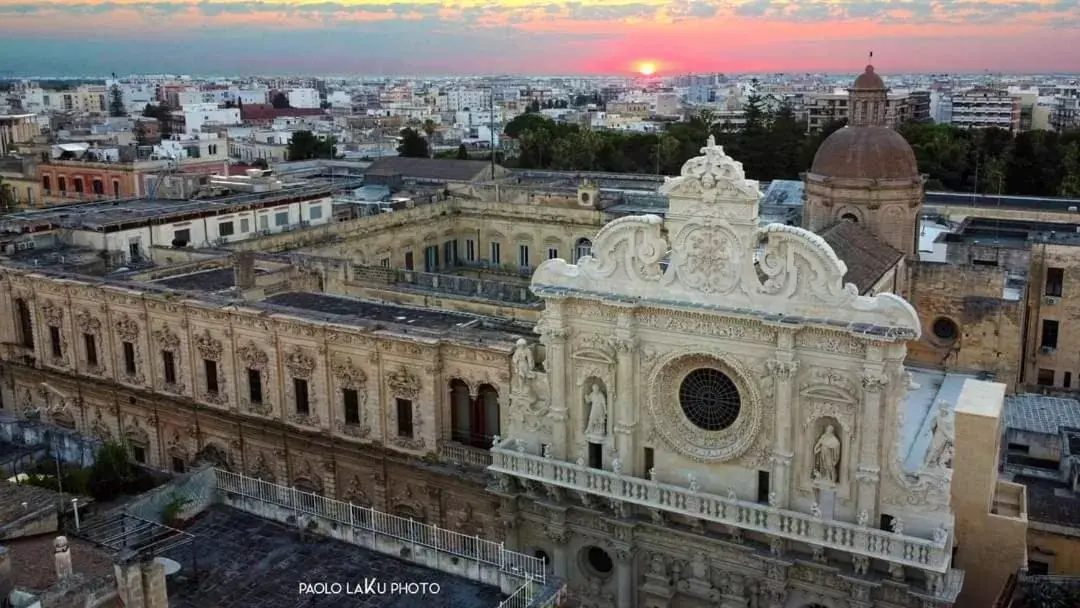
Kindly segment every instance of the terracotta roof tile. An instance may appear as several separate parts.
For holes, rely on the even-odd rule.
[[[246,121],[255,121],[272,120],[279,117],[319,116],[327,114],[324,110],[316,108],[275,108],[269,104],[244,104],[240,107],[241,113],[241,120]]]
[[[846,282],[855,284],[861,294],[865,294],[892,268],[903,258],[903,253],[881,240],[876,235],[857,223],[849,221],[841,221],[822,232],[820,236],[832,247],[836,254],[847,266]]]

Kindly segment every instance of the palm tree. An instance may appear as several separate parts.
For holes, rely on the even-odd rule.
[[[433,157],[433,137],[437,129],[436,123],[431,119],[426,119],[422,125],[422,129],[427,136],[428,144],[429,157]]]

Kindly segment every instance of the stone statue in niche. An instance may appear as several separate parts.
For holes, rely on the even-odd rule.
[[[598,383],[593,383],[590,393],[585,397],[585,402],[588,407],[588,418],[585,432],[588,437],[602,437],[606,436],[607,409],[607,402],[605,394]]]
[[[818,439],[813,450],[814,456],[814,463],[813,476],[815,480],[833,484],[839,483],[839,467],[841,451],[841,441],[837,436],[833,425],[829,423]]]
[[[954,422],[946,401],[941,401],[935,419],[932,424],[932,437],[926,463],[930,468],[947,468],[951,467],[952,456],[954,452],[955,431]]]
[[[527,386],[529,381],[535,377],[535,360],[532,350],[525,339],[518,339],[512,357],[512,361],[515,373],[519,380],[522,386]]]

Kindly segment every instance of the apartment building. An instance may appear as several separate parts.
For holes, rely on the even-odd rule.
[[[25,111],[33,113],[50,112],[67,112],[79,114],[95,114],[102,115],[108,113],[108,88],[103,85],[81,85],[73,89],[60,91],[49,90],[38,87],[31,87],[24,90],[23,105]]]
[[[1021,124],[1021,101],[1019,96],[1011,94],[1008,90],[987,87],[976,87],[966,90],[954,92],[951,97],[951,123],[962,128],[984,128],[995,127],[1008,130],[1014,133],[1019,132]]]
[[[303,109],[316,109],[321,107],[321,99],[319,91],[313,88],[296,88],[288,91],[287,96],[289,104],[292,108]]]
[[[202,104],[184,105],[181,113],[183,124],[183,132],[190,134],[198,133],[206,126],[211,124],[226,125],[241,125],[241,110],[237,108],[223,108],[214,103],[200,103]]]
[[[835,91],[831,93],[806,95],[805,108],[807,119],[808,131],[817,131],[833,121],[850,119],[849,93],[845,91]],[[889,126],[895,127],[913,118],[917,115],[929,118],[930,94],[919,92],[914,93],[892,92],[887,95],[885,120]]]
[[[34,137],[40,133],[40,128],[34,114],[0,114],[0,157],[8,155],[17,144],[31,141]]]

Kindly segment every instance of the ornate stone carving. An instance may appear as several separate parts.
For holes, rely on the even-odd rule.
[[[651,390],[649,405],[655,431],[670,448],[690,458],[703,462],[732,460],[741,456],[751,449],[759,438],[759,434],[772,435],[762,427],[765,410],[756,377],[745,362],[726,356],[715,357],[701,354],[694,348],[668,353],[649,383]],[[707,431],[689,422],[682,410],[678,397],[680,383],[687,374],[699,368],[718,369],[730,377],[737,387],[740,395],[740,411],[734,423],[725,430]]]
[[[293,346],[286,356],[285,361],[285,366],[289,373],[293,378],[304,379],[310,379],[316,366],[315,358],[299,346]]]
[[[213,337],[208,329],[195,336],[195,345],[200,357],[206,360],[216,361],[220,361],[223,350],[223,346],[221,341]]]
[[[365,507],[371,507],[372,502],[368,494],[364,491],[362,483],[358,475],[354,475],[351,480],[345,492],[342,496],[344,500],[354,505]]]
[[[778,380],[785,381],[791,380],[797,372],[798,368],[798,362],[794,361],[784,361],[773,359],[766,362],[767,371]]]
[[[872,393],[878,393],[882,391],[887,387],[889,380],[887,376],[879,374],[866,374],[861,379],[862,386],[865,391]]]
[[[79,331],[86,334],[100,335],[101,323],[99,319],[86,310],[79,310],[75,317],[76,326]]]
[[[847,267],[820,236],[801,228],[779,224],[759,227],[757,222],[760,193],[757,182],[746,179],[742,166],[710,141],[700,156],[686,161],[679,177],[669,179],[660,189],[671,200],[666,219],[651,215],[618,218],[604,226],[593,241],[592,254],[571,265],[561,259],[546,260],[533,274],[533,292],[558,297],[575,294],[694,303],[731,309],[743,308],[810,319],[829,316],[847,323],[861,323],[890,328],[896,337],[918,338],[922,327],[915,310],[899,296],[886,293],[871,297],[859,296],[856,286],[843,283]],[[669,244],[665,231],[676,235]]]
[[[42,317],[46,325],[56,327],[61,327],[63,322],[64,309],[56,304],[51,300],[42,298],[40,308]]]
[[[352,358],[345,356],[341,356],[333,359],[332,370],[333,375],[337,380],[342,388],[358,390],[363,388],[366,384],[367,380],[367,375],[363,370],[353,365]]]
[[[246,344],[238,348],[236,352],[241,362],[249,369],[264,370],[268,367],[269,358],[266,352],[260,348],[252,341],[248,341]]]
[[[115,326],[117,333],[122,340],[130,342],[134,342],[138,339],[140,332],[140,328],[138,322],[133,319],[126,313],[121,313],[115,322]]]
[[[168,324],[165,324],[153,332],[154,339],[162,350],[176,352],[180,345],[180,339],[176,333],[172,331]]]
[[[421,379],[402,364],[397,370],[386,373],[386,385],[390,392],[393,396],[407,399],[414,399],[418,397],[421,389]]]

